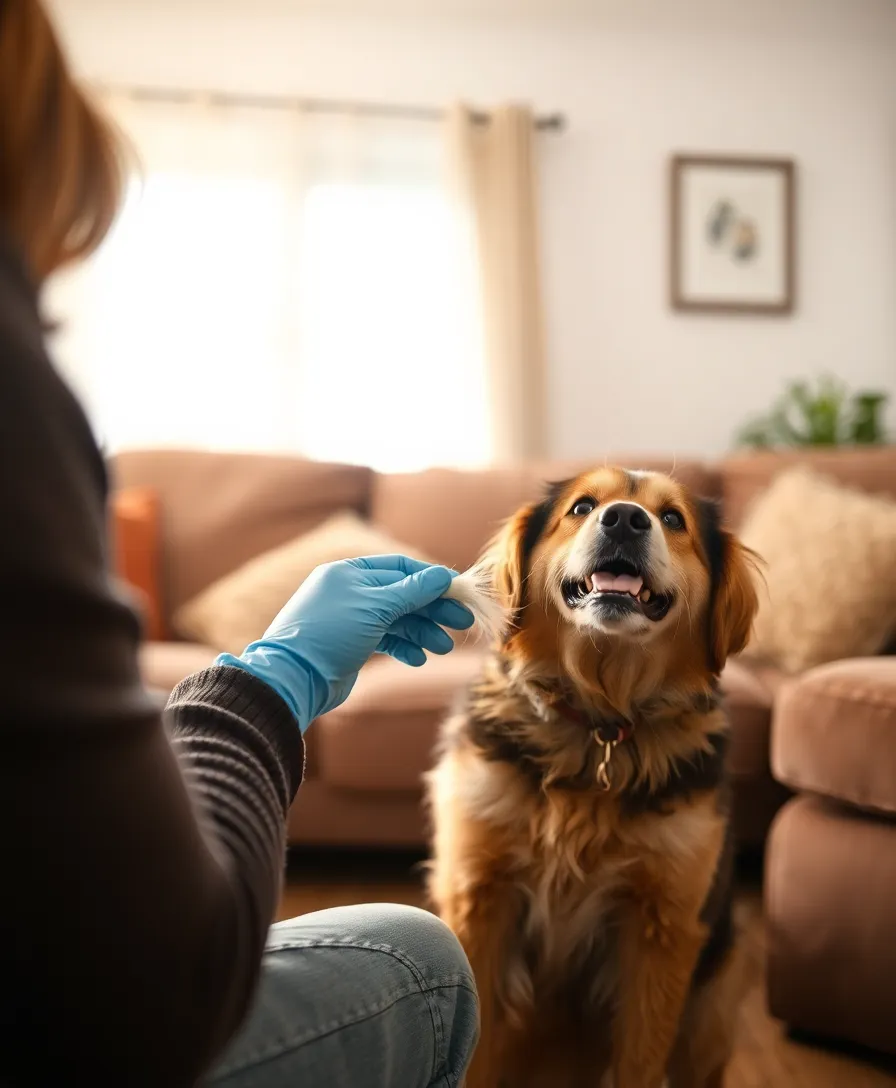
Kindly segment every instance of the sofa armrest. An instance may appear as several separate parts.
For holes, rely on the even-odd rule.
[[[896,816],[896,660],[892,656],[844,660],[815,668],[786,683],[776,697],[772,720],[771,765],[777,780],[793,789],[819,794],[867,811]]]

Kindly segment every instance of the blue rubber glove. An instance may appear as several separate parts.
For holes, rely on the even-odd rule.
[[[474,623],[470,611],[451,599],[441,599],[455,572],[396,554],[339,561],[316,568],[274,620],[262,638],[248,646],[242,655],[221,654],[215,664],[241,667],[270,685],[290,705],[303,733],[314,719],[342,703],[350,693],[360,669],[373,653],[385,653],[413,667],[426,663],[425,649],[437,654],[447,654],[455,643],[442,627],[464,630]]]

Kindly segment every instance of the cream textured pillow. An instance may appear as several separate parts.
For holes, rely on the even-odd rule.
[[[317,565],[337,560],[365,555],[403,553],[428,561],[417,549],[397,541],[349,510],[333,516],[313,530],[253,559],[208,587],[180,608],[174,615],[174,627],[181,636],[239,655],[252,640],[260,638],[269,624],[298,587]]]
[[[767,590],[760,585],[760,607],[746,656],[768,660],[791,673],[833,660],[875,654],[883,648],[896,623],[896,503],[842,487],[830,479],[800,466],[781,474],[753,506],[740,533],[742,541],[762,556]]]

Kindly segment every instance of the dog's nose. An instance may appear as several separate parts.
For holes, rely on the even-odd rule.
[[[607,506],[600,515],[600,523],[604,532],[612,539],[619,541],[637,538],[649,532],[651,528],[651,522],[649,517],[642,507],[631,503],[618,502]]]

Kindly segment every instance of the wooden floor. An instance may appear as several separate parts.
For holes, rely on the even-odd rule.
[[[739,1046],[728,1076],[726,1088],[892,1088],[896,1083],[896,1066],[878,1063],[868,1055],[838,1051],[789,1038],[780,1025],[769,1017],[765,1009],[762,976],[763,931],[758,876],[744,873],[738,908],[755,968],[756,979],[742,1011]],[[391,855],[359,855],[328,852],[324,855],[302,854],[292,858],[279,916],[283,918],[339,905],[376,901],[424,905],[417,858]]]

